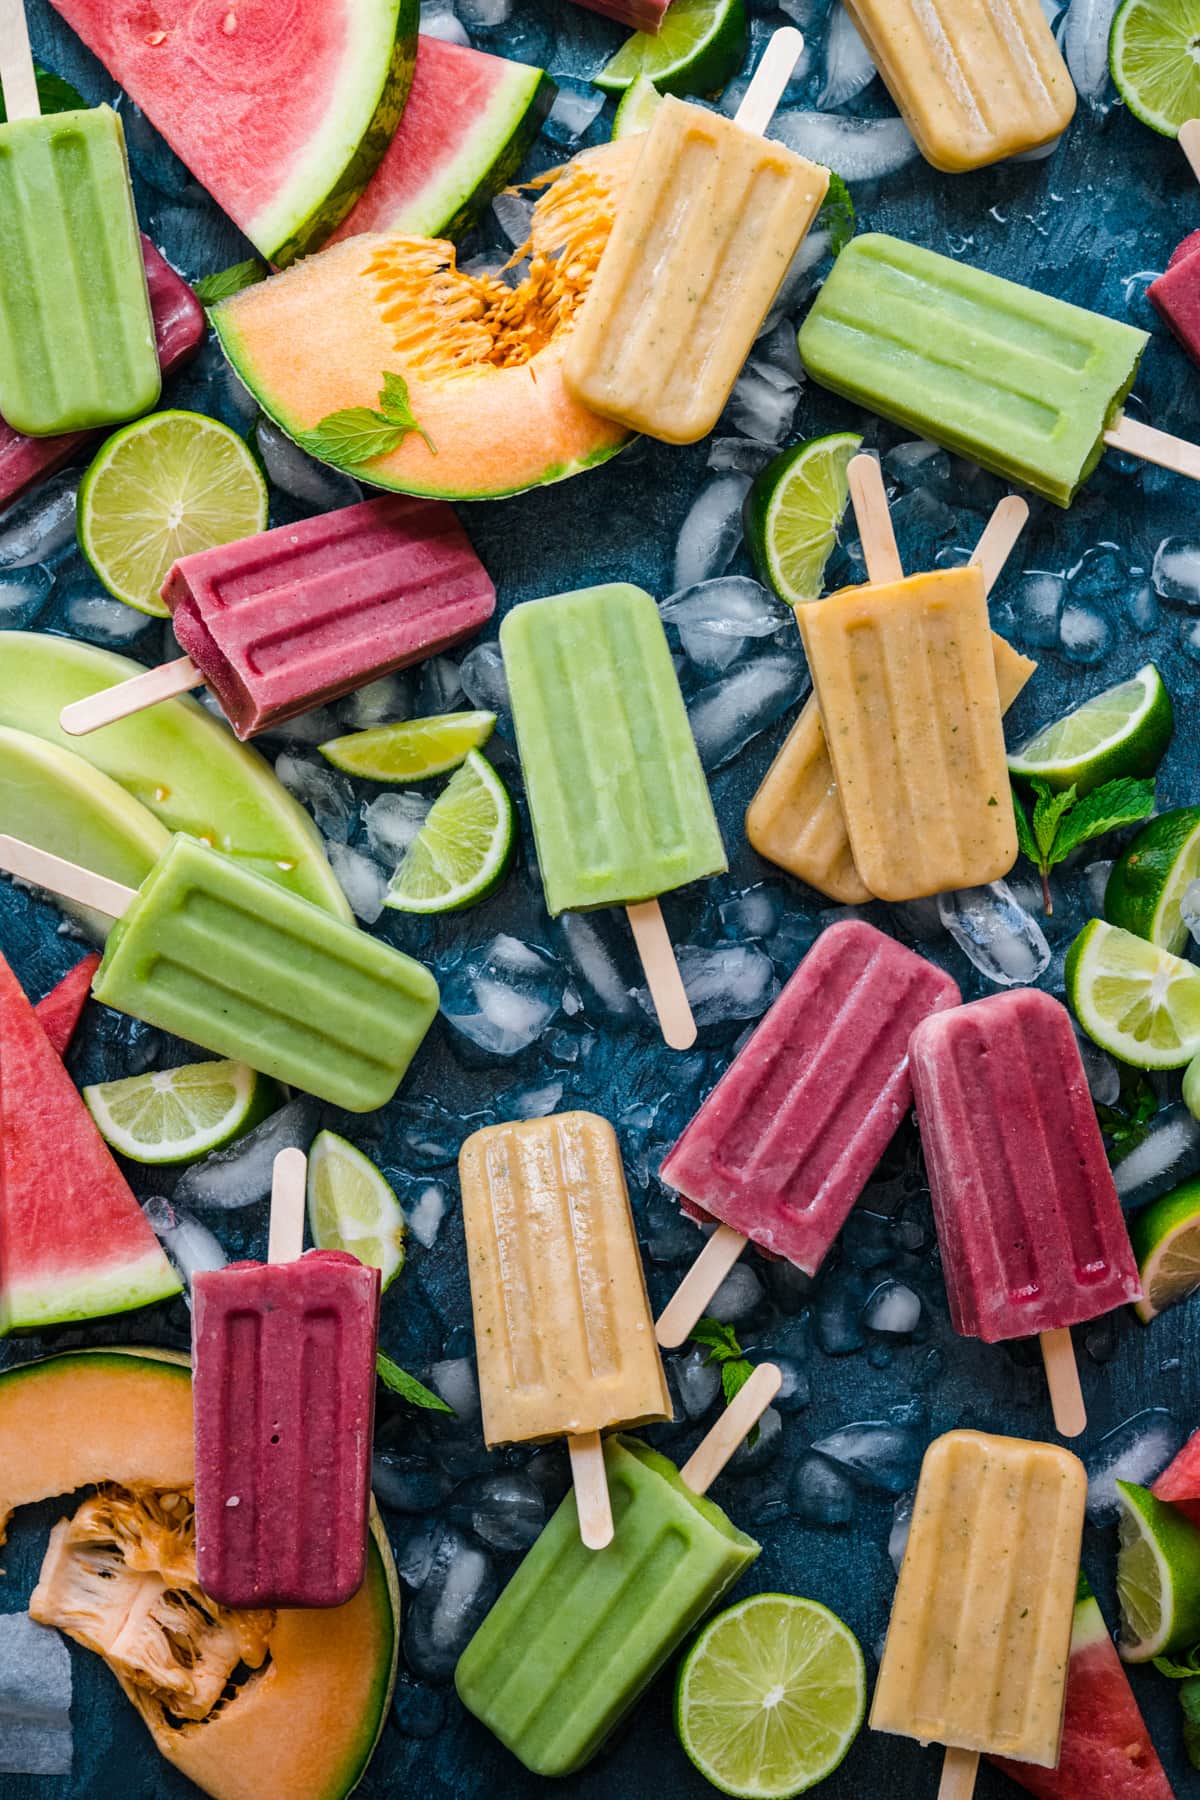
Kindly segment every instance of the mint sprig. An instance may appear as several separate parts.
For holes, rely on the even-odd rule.
[[[835,172],[831,172],[828,190],[817,219],[816,229],[829,229],[831,241],[830,247],[834,257],[838,255],[855,234],[856,226],[856,214],[854,204],[846,183]]]
[[[706,1316],[698,1322],[691,1334],[691,1340],[708,1350],[704,1363],[719,1365],[723,1393],[726,1405],[730,1404],[753,1373],[753,1365],[745,1357],[733,1327]],[[752,1446],[757,1440],[758,1430],[757,1424],[748,1436],[747,1443]]]
[[[1097,1110],[1110,1161],[1114,1166],[1135,1150],[1148,1137],[1151,1122],[1159,1110],[1158,1098],[1144,1074],[1130,1080],[1123,1079],[1119,1104],[1114,1106],[1100,1105]]]
[[[264,264],[257,258],[251,258],[201,278],[192,285],[197,297],[206,308],[230,298],[265,279],[267,272]]]
[[[1178,1697],[1183,1715],[1183,1740],[1186,1751],[1193,1766],[1200,1770],[1200,1645],[1176,1658],[1153,1658],[1153,1667],[1167,1678],[1179,1681]]]
[[[454,1408],[380,1351],[377,1355],[377,1373],[379,1378],[388,1389],[409,1403],[420,1408],[453,1416],[457,1416]]]
[[[1057,793],[1041,778],[1031,777],[1028,783],[1035,797],[1030,818],[1022,792],[1013,784],[1014,811],[1020,851],[1036,866],[1040,874],[1046,916],[1053,914],[1053,899],[1049,882],[1049,871],[1080,846],[1121,827],[1145,819],[1153,810],[1155,802],[1155,781],[1120,777],[1079,797],[1075,784]]]
[[[389,454],[398,448],[410,433],[417,432],[433,455],[437,454],[436,446],[412,413],[406,380],[396,372],[384,372],[376,410],[365,407],[350,408],[326,416],[313,429],[296,434],[297,442],[317,459],[343,465],[356,466]]]

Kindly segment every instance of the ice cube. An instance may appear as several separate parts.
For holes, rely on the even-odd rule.
[[[506,934],[500,934],[479,950],[470,951],[441,977],[441,1011],[452,1027],[477,1048],[497,1056],[510,1057],[532,1046],[560,1011],[567,987],[562,969],[541,951]]]
[[[0,568],[12,568],[51,561],[59,552],[75,543],[77,491],[81,477],[77,469],[56,475],[0,513]]]
[[[494,1601],[499,1586],[490,1558],[451,1526],[443,1528],[429,1569],[405,1612],[403,1645],[407,1666],[420,1677],[433,1682],[449,1681],[460,1657]]]
[[[754,946],[725,944],[710,948],[688,944],[678,947],[677,960],[696,1024],[700,1028],[761,1016],[777,996],[780,987],[770,958]],[[639,1000],[648,1015],[655,1016],[647,989],[639,989]]]
[[[1188,883],[1181,900],[1181,917],[1194,941],[1200,944],[1200,878]]]
[[[749,640],[773,636],[786,622],[779,605],[758,582],[745,577],[725,576],[706,581],[672,596],[659,608],[663,622],[678,629],[682,649],[691,662],[708,673],[718,673],[739,655]]]
[[[65,621],[74,637],[106,647],[124,647],[143,634],[153,621],[150,616],[104,593],[87,590],[74,593],[67,598],[64,608]]]
[[[314,1101],[299,1096],[233,1143],[186,1169],[176,1184],[171,1204],[230,1211],[251,1205],[270,1197],[274,1159],[284,1148],[299,1148],[307,1152],[316,1130],[317,1110]]]
[[[590,83],[571,76],[560,76],[558,80],[558,93],[542,129],[544,134],[551,142],[564,146],[573,146],[585,135],[602,111],[605,101],[605,94]]]
[[[898,1575],[901,1566],[911,1529],[916,1493],[915,1487],[901,1495],[894,1504],[892,1524],[887,1547],[889,1557]]]
[[[228,1260],[223,1246],[209,1229],[185,1211],[176,1209],[162,1196],[152,1196],[143,1203],[143,1212],[171,1261],[190,1289],[195,1273],[222,1269]]]
[[[46,565],[38,563],[26,563],[15,569],[0,571],[0,629],[12,630],[26,628],[36,618],[50,596],[54,583],[54,574]]]
[[[742,506],[751,484],[750,476],[728,473],[716,475],[702,487],[683,522],[677,541],[674,568],[674,588],[678,592],[725,573],[743,539]]]
[[[1071,1020],[1092,1099],[1098,1105],[1113,1106],[1119,1101],[1121,1084],[1119,1066],[1112,1057],[1093,1042],[1076,1022]]]
[[[1134,1211],[1200,1171],[1200,1123],[1185,1105],[1177,1103],[1158,1112],[1150,1121],[1147,1136],[1115,1165],[1113,1172],[1118,1194],[1127,1210]]]
[[[1115,1484],[1118,1479],[1144,1486],[1150,1485],[1182,1447],[1185,1434],[1171,1413],[1163,1408],[1148,1408],[1128,1418],[1107,1434],[1084,1460],[1088,1473],[1087,1517],[1094,1526],[1114,1524],[1119,1516],[1120,1504]]]
[[[849,1472],[863,1486],[897,1495],[914,1483],[921,1460],[922,1444],[912,1427],[877,1421],[867,1421],[848,1425],[813,1443],[811,1449]]]
[[[327,857],[356,917],[365,924],[373,923],[382,915],[387,887],[385,876],[378,863],[370,857],[342,842],[327,839],[324,846]]]
[[[1059,622],[1066,592],[1066,584],[1063,576],[1047,571],[1032,570],[1025,573],[1013,585],[1011,602],[1016,636],[1023,645],[1035,648],[1056,648],[1059,642]]]
[[[1071,661],[1084,666],[1090,666],[1103,661],[1111,646],[1113,635],[1112,625],[1106,615],[1096,606],[1082,604],[1071,598],[1064,607],[1059,620],[1059,635],[1062,652]]]
[[[410,681],[405,677],[394,674],[377,678],[344,699],[338,706],[338,715],[344,726],[352,730],[368,729],[381,724],[402,720],[412,716]]]
[[[317,461],[305,452],[272,421],[264,417],[259,419],[256,428],[256,441],[270,481],[284,493],[322,512],[353,505],[363,499],[363,492],[357,481]]]
[[[707,1350],[698,1347],[688,1352],[666,1359],[666,1370],[669,1384],[684,1417],[690,1420],[700,1418],[715,1404],[721,1391],[721,1379],[718,1365],[707,1360]]]
[[[401,1453],[387,1446],[376,1450],[373,1458],[372,1489],[380,1503],[392,1511],[410,1515],[426,1514],[439,1505],[448,1488],[448,1482],[428,1457]]]
[[[449,1497],[446,1513],[449,1522],[472,1535],[488,1548],[504,1552],[522,1552],[530,1548],[540,1534],[546,1520],[546,1500],[539,1486],[522,1471],[508,1470],[503,1472],[473,1476],[455,1488]]]
[[[759,1306],[764,1296],[763,1285],[752,1267],[745,1261],[736,1264],[720,1285],[711,1299],[707,1309],[708,1315],[722,1323],[730,1324],[743,1320]]]
[[[897,172],[920,155],[909,129],[900,118],[864,119],[821,112],[783,110],[777,113],[766,135],[781,142],[808,159],[836,170],[847,184],[880,180]]]
[[[789,1483],[789,1498],[793,1512],[801,1523],[816,1526],[834,1526],[848,1523],[853,1517],[857,1502],[855,1487],[844,1471],[811,1449],[802,1455],[794,1466]]]
[[[791,429],[800,394],[800,382],[797,377],[767,361],[752,357],[745,365],[734,386],[722,417],[722,424],[757,442],[776,448],[782,445]]]
[[[406,1207],[405,1212],[408,1228],[414,1238],[425,1248],[431,1248],[435,1242],[445,1213],[447,1202],[447,1190],[441,1182],[432,1181],[423,1184]]]
[[[938,902],[941,921],[976,969],[990,982],[1000,986],[1032,984],[1050,963],[1051,951],[1041,925],[1019,905],[1007,882],[1000,880],[990,884],[940,895]]]
[[[703,766],[709,770],[719,768],[739,754],[742,749],[798,701],[806,685],[806,668],[801,656],[781,651],[757,656],[751,661],[704,687],[689,703],[689,717]]]
[[[922,1312],[921,1298],[908,1285],[888,1279],[875,1289],[864,1307],[863,1322],[870,1329],[884,1334],[902,1336],[910,1335],[919,1324]]]
[[[478,1418],[480,1411],[480,1400],[474,1359],[470,1357],[456,1357],[433,1363],[428,1372],[428,1386],[452,1408],[460,1421]]]
[[[371,854],[385,869],[394,871],[420,830],[432,805],[431,799],[423,794],[409,793],[386,793],[362,807],[361,815],[366,828],[368,844]]]
[[[601,916],[565,912],[558,920],[571,960],[589,995],[596,1003],[601,1014],[613,1021],[629,1022],[637,1017],[636,985],[637,979],[627,932],[622,937],[612,920]]]
[[[529,239],[534,203],[533,199],[521,193],[502,191],[492,202],[492,212],[503,234],[516,249],[525,245]]]
[[[282,785],[310,812],[323,836],[344,843],[349,840],[356,814],[354,790],[348,778],[330,767],[285,750],[275,760],[275,772]]]
[[[858,95],[870,84],[876,73],[874,61],[844,5],[835,3],[830,14],[825,50],[825,78],[819,101],[822,109],[835,110]]]
[[[1067,16],[1063,40],[1064,57],[1078,94],[1094,108],[1099,107],[1107,94],[1109,81],[1109,41],[1112,21],[1120,0],[1072,0]]]
[[[499,643],[493,641],[476,645],[468,653],[460,665],[459,676],[463,691],[474,707],[493,712],[500,716],[511,716],[511,710],[507,678]]]

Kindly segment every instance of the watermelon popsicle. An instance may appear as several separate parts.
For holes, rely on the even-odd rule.
[[[0,836],[0,868],[117,919],[91,990],[96,1000],[350,1111],[369,1112],[390,1100],[437,1013],[437,983],[422,965],[190,837],[177,834],[136,891],[7,836]]]
[[[550,914],[616,905],[626,906],[664,1036],[673,1047],[688,1047],[697,1034],[656,896],[727,868],[724,848],[659,613],[651,595],[631,585],[613,584],[525,603],[514,608],[502,622],[500,638],[546,903]]]
[[[910,1040],[912,1078],[953,1324],[958,1332],[990,1343],[1039,1334],[1058,1428],[1064,1436],[1078,1435],[1086,1421],[1069,1328],[1141,1297],[1138,1274],[1069,1015],[1061,1003],[1037,989],[1016,988],[920,1023]]]
[[[574,0],[578,5],[629,26],[635,30],[657,36],[667,12],[671,0]]]
[[[242,1262],[197,1274],[193,1284],[192,1346],[195,1425],[196,1568],[203,1591],[230,1607],[332,1607],[346,1603],[360,1587],[365,1573],[381,1273],[345,1252],[303,1251],[306,1157],[293,1148],[279,1153],[274,1166],[268,1263]]]
[[[1147,296],[1193,360],[1200,365],[1200,262],[1195,259],[1200,247],[1200,232],[1193,232],[1181,242],[1169,260],[1166,270],[1151,283],[1147,290]],[[1200,119],[1191,119],[1180,125],[1178,141],[1196,177],[1200,182]]]
[[[760,1364],[682,1471],[635,1439],[611,1438],[604,1447],[609,1481],[617,1499],[618,1529],[610,1546],[592,1553],[581,1545],[574,1496],[567,1496],[468,1645],[457,1666],[456,1687],[463,1702],[530,1771],[543,1776],[569,1775],[590,1761],[679,1645],[759,1553],[759,1546],[703,1495],[781,1386],[777,1367]]]
[[[64,731],[80,736],[206,682],[216,695],[238,738],[246,739],[452,645],[479,629],[495,612],[495,589],[452,510],[445,503],[387,495],[181,559],[170,570],[163,592],[186,656],[67,706],[60,717]]]
[[[668,1349],[683,1343],[748,1241],[814,1275],[912,1102],[907,1043],[915,1026],[932,1013],[960,1005],[960,992],[950,976],[862,920],[847,920],[828,927],[809,951],[775,1003],[667,1156],[660,1173],[664,1184],[679,1191],[684,1210],[696,1219],[720,1224],[657,1322],[657,1337]]]

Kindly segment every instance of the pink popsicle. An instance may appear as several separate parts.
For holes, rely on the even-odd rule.
[[[910,1047],[914,1088],[954,1326],[959,1333],[992,1342],[1056,1331],[1096,1317],[1140,1295],[1138,1274],[1069,1016],[1063,1005],[1042,991],[1020,988],[978,1001],[917,1026]]]
[[[671,0],[576,0],[577,4],[646,33],[658,34]]]
[[[717,1219],[763,1248],[815,1274],[912,1101],[907,1048],[912,1029],[929,1014],[959,1006],[960,992],[950,976],[863,921],[849,920],[825,929],[792,976],[779,998],[672,1149],[661,1168],[662,1180],[680,1192],[683,1209],[697,1220]]]
[[[1147,291],[1149,298],[1195,362],[1200,363],[1200,231],[1184,239],[1171,257],[1166,272],[1151,283]]]
[[[495,611],[495,589],[449,505],[390,494],[180,560],[170,572],[162,594],[172,612],[175,634],[201,675],[216,694],[238,737],[246,738],[454,644],[483,625]]]
[[[141,239],[160,362],[165,377],[197,351],[206,330],[205,311],[186,283],[171,268],[145,235]],[[103,432],[71,433],[51,438],[28,438],[15,431],[0,417],[0,508],[9,504],[29,488],[67,464],[86,447],[103,437]]]
[[[379,1271],[342,1252],[311,1251],[294,1262],[244,1262],[196,1275],[193,1286],[193,1335],[197,1555],[200,1584],[213,1598],[233,1607],[325,1607],[343,1604],[359,1589],[365,1572],[380,1284]]]

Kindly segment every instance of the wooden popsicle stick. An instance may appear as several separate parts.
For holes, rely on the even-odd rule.
[[[137,896],[136,891],[6,834],[0,834],[0,871],[28,881],[61,897],[92,908],[114,919],[122,917]]]
[[[589,1549],[602,1550],[613,1541],[614,1529],[601,1436],[598,1431],[567,1438],[582,1543]]]
[[[763,1363],[758,1366],[680,1471],[681,1479],[696,1494],[703,1496],[779,1391],[782,1383],[781,1371],[775,1364]]]
[[[0,80],[8,121],[40,118],[40,103],[23,0],[0,0]]]
[[[783,27],[773,34],[733,120],[747,131],[760,135],[765,132],[781,100],[804,45],[803,33],[792,27]]]
[[[862,453],[852,459],[848,467],[849,488],[869,579],[874,584],[897,582],[905,577],[890,517],[890,512],[880,464],[873,455]]]
[[[1200,480],[1200,446],[1157,429],[1121,414],[1103,436],[1108,446],[1195,480]]]
[[[1041,1332],[1040,1342],[1056,1427],[1063,1437],[1077,1437],[1086,1429],[1087,1418],[1070,1331],[1067,1327]]]
[[[975,1788],[980,1758],[980,1752],[951,1747],[946,1750],[938,1793],[938,1800],[971,1800]]]
[[[62,709],[59,721],[61,728],[71,736],[81,736],[144,710],[164,700],[180,696],[203,683],[204,676],[188,656],[183,656],[71,703]]]
[[[665,1041],[673,1049],[687,1049],[696,1041],[697,1031],[676,958],[658,899],[628,905],[626,910],[650,993]]]
[[[716,1292],[741,1255],[749,1240],[730,1226],[721,1224],[711,1236],[656,1322],[656,1338],[662,1348],[675,1349],[684,1343]]]
[[[1200,182],[1200,118],[1187,120],[1179,129],[1178,140],[1196,178]]]
[[[986,592],[990,592],[998,579],[1029,517],[1029,505],[1019,496],[1010,494],[998,503],[978,541],[970,561],[980,566]]]
[[[268,1262],[273,1263],[298,1261],[303,1252],[307,1170],[307,1157],[301,1149],[292,1147],[280,1151],[274,1158],[269,1233]]]

